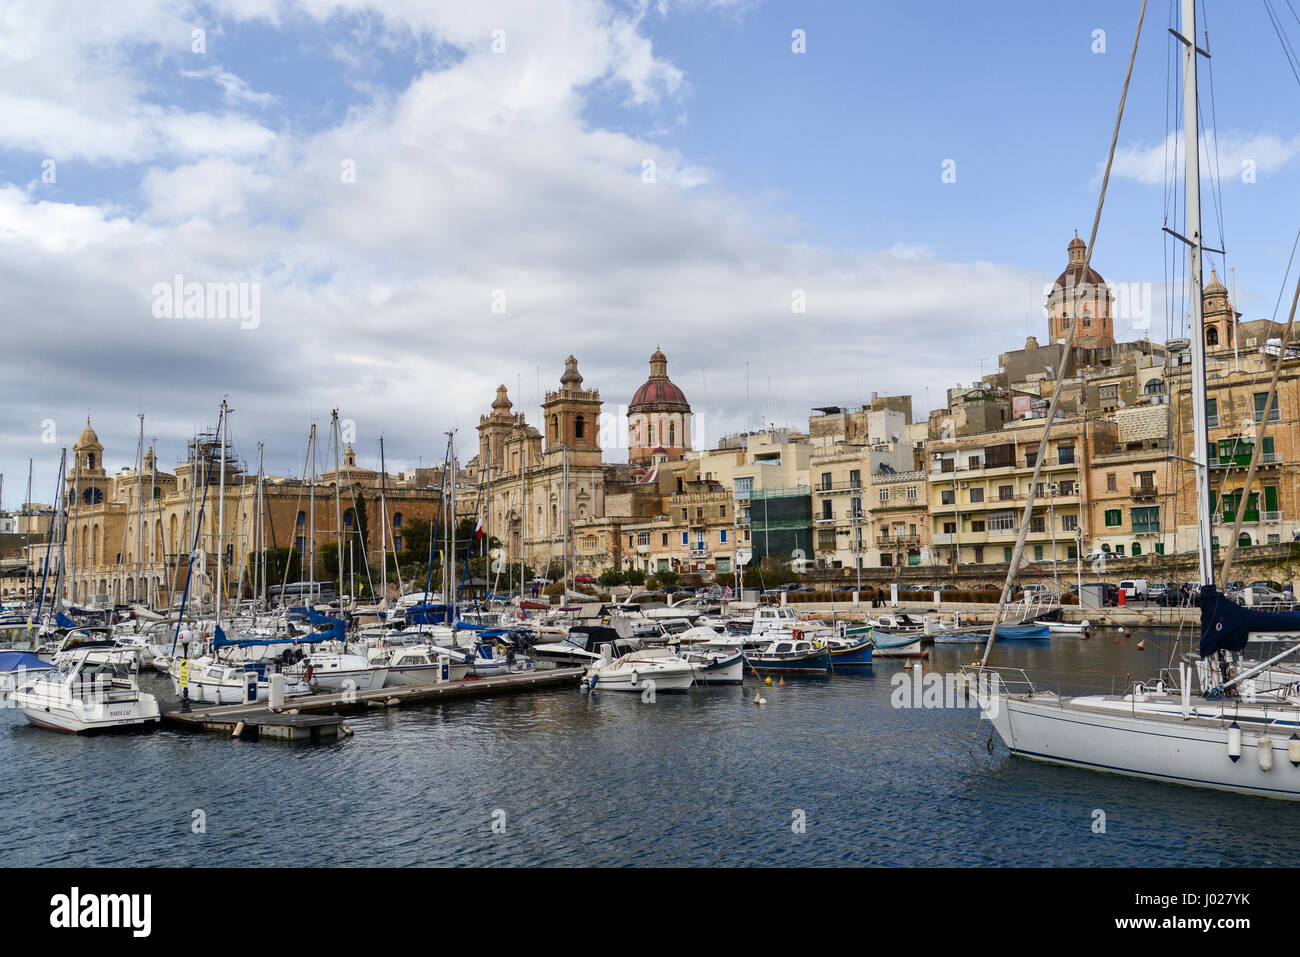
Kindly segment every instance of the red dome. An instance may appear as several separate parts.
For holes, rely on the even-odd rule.
[[[684,410],[688,410],[689,406],[683,392],[673,383],[667,379],[651,379],[642,385],[635,394],[629,406],[629,411],[635,411],[639,406],[648,405],[672,405],[681,406]]]

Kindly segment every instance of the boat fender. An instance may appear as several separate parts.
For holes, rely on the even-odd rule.
[[[391,697],[385,700],[385,705],[388,707],[396,707],[400,704],[400,700],[396,697]]]
[[[1228,730],[1227,747],[1228,756],[1233,763],[1237,762],[1241,756],[1242,736],[1242,731],[1235,721],[1230,726]]]
[[[1268,773],[1273,768],[1273,743],[1271,738],[1266,735],[1260,737],[1257,742],[1257,754],[1259,767],[1261,771]]]
[[[340,732],[346,737],[351,737],[354,733],[353,729],[345,723],[340,723],[339,728]]]
[[[765,678],[765,683],[768,687],[772,685],[772,680],[770,676],[769,676]]]
[[[1289,759],[1293,767],[1300,766],[1300,738],[1293,732],[1288,743],[1288,747]]]
[[[245,722],[241,720],[235,726],[232,733],[232,737],[237,738],[241,736],[245,726]]]

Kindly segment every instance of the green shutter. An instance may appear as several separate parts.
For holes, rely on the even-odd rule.
[[[1265,511],[1271,512],[1275,512],[1279,511],[1279,500],[1277,487],[1273,486],[1266,486],[1264,489]]]

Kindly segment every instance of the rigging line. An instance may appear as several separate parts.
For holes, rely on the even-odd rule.
[[[1227,268],[1227,247],[1224,223],[1224,206],[1222,198],[1222,182],[1221,165],[1218,139],[1219,131],[1214,83],[1213,60],[1207,58],[1207,76],[1210,94],[1211,119],[1214,136],[1213,140],[1214,152],[1213,173],[1211,177],[1211,193],[1216,213],[1216,220],[1219,230],[1219,248],[1225,251],[1222,255],[1225,272]],[[1209,37],[1208,20],[1205,15],[1205,5],[1202,1],[1202,18],[1206,48],[1209,49]],[[1198,122],[1200,119],[1200,103],[1199,98],[1197,102]],[[1205,124],[1201,120],[1201,128],[1205,129]]]
[[[1049,437],[1054,423],[1063,389],[1057,387],[1053,392],[1026,497],[1025,505],[1015,547],[986,645],[979,664],[981,671],[986,664],[996,638],[997,628],[1005,611],[1019,562],[1023,555],[1024,547],[1033,514],[1035,492],[1047,455]],[[1106,165],[1081,273],[1084,277],[1088,275],[1118,141],[1126,101],[1144,20],[1147,0],[1142,0],[1137,27],[1120,98]],[[1083,286],[1078,284],[1074,297],[1071,320],[1062,346],[1058,381],[1063,382],[1067,374],[1070,354],[1075,338],[1084,291]]]
[[[1289,66],[1298,85],[1300,85],[1300,72],[1297,68],[1297,58],[1287,39],[1274,10],[1269,0],[1263,0],[1264,5],[1275,33],[1278,38]]]

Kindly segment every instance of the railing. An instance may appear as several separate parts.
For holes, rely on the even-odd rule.
[[[1267,523],[1277,523],[1282,521],[1282,511],[1265,511],[1263,514],[1263,521]]]
[[[1139,484],[1132,487],[1130,491],[1131,498],[1136,499],[1148,499],[1158,497],[1159,494],[1158,489],[1155,485]]]
[[[907,534],[903,535],[879,536],[876,538],[877,547],[884,548],[919,544],[919,535],[914,535]]]

